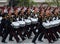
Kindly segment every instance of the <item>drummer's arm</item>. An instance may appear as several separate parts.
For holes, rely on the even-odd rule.
[[[25,19],[29,18],[28,17],[25,13]]]
[[[21,16],[19,14],[19,20],[21,20]]]
[[[33,17],[34,16],[32,12],[30,16]]]
[[[23,16],[25,20],[27,17],[26,15]]]
[[[15,15],[13,18],[13,21],[17,20],[16,19]]]
[[[38,18],[42,18],[41,17],[43,18],[44,17],[40,14],[39,13]]]

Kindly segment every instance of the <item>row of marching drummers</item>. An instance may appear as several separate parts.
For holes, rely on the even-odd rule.
[[[52,12],[50,7],[46,8],[48,9],[41,8],[40,12],[37,12],[36,8],[34,8],[34,12],[31,12],[29,8],[24,12],[24,11],[22,8],[20,12],[17,12],[17,9],[15,13],[10,13],[12,12],[6,13],[1,13],[1,10],[0,13],[0,17],[1,15],[0,20],[0,34],[2,37],[2,42],[5,43],[7,42],[5,41],[9,33],[10,37],[9,35],[9,41],[13,41],[13,36],[18,43],[20,42],[20,38],[18,38],[21,37],[22,41],[26,40],[26,36],[29,40],[31,37],[32,35],[33,37],[32,32],[33,32],[35,36],[33,36],[35,37],[31,39],[33,39],[32,42],[35,43],[36,43],[37,37],[39,42],[40,41],[43,42],[42,37],[43,39],[43,35],[45,39],[47,39],[49,43],[52,43],[58,40],[59,38],[58,32],[59,34],[60,32],[60,25],[49,28],[45,28],[42,24],[43,22],[47,23],[49,23],[45,21],[49,20],[47,21],[51,22],[49,21],[56,21],[57,17],[59,18],[57,19],[60,19],[60,15],[59,8],[55,8],[53,12]],[[19,37],[17,36],[19,35]],[[52,20],[53,19],[55,20]]]

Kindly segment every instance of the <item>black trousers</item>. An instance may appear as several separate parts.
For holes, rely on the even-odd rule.
[[[58,31],[58,27],[55,27],[52,29],[53,33],[58,40],[59,36],[57,33]]]
[[[55,39],[56,39],[54,34],[53,31],[54,28],[49,28],[51,29],[46,29],[45,31],[45,35],[49,43],[53,42],[51,40],[55,41]]]
[[[36,29],[38,28],[34,29],[34,26],[38,27],[37,26],[37,24],[32,24],[30,25],[26,25],[25,30],[26,28],[24,35],[27,35],[28,38],[30,38],[33,31],[34,35],[36,35]],[[30,29],[29,30],[29,28],[30,28]]]
[[[24,36],[25,35],[21,33],[25,32],[26,28],[25,30],[25,27],[19,27],[21,28],[16,28],[18,29],[14,28],[15,32],[16,34],[17,32],[17,37],[19,35],[23,41],[25,40]],[[13,37],[14,36],[10,34],[9,40],[10,39],[11,41]]]
[[[21,28],[17,29],[17,34],[22,38],[20,39],[25,40],[24,36],[23,36],[25,31],[25,27],[19,27]]]
[[[53,28],[48,30],[50,32],[48,34],[50,38],[50,43],[52,39],[54,42],[56,38],[55,37],[55,36],[53,32]]]
[[[5,28],[4,35],[2,39],[2,41],[5,41],[8,35],[9,34],[13,35],[17,42],[19,42],[19,39],[13,28],[10,26],[6,26]]]
[[[37,26],[38,30],[38,31],[34,37],[32,41],[33,42],[35,42],[37,38],[39,39],[38,40],[41,40],[44,34],[44,31],[43,26],[42,28],[39,22]],[[39,36],[39,38],[38,37]]]
[[[25,28],[24,32],[25,30],[24,35],[24,36],[28,35],[27,36],[29,39],[31,35],[31,25],[26,25]],[[29,30],[29,28],[30,28],[30,29]]]
[[[33,42],[35,42],[38,37],[40,33],[37,33],[34,37],[32,41]]]
[[[60,32],[60,26],[59,24],[57,31],[59,34]]]
[[[33,34],[36,35],[36,29],[38,29],[38,23],[36,24],[32,24],[31,27],[31,32],[35,33]],[[34,28],[35,26],[35,30]]]
[[[38,40],[41,40],[44,34],[43,29],[39,29],[35,36],[34,37],[32,41],[33,42],[35,42],[37,39],[38,38]],[[38,36],[39,36],[40,37],[38,37]]]
[[[3,27],[1,23],[0,25],[0,36],[4,37],[3,36]]]

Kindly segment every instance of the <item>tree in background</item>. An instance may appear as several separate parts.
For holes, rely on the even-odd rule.
[[[60,6],[59,2],[60,3],[59,1],[60,1],[60,0],[45,0],[48,4],[50,6],[51,5]]]
[[[10,0],[9,2],[9,6],[32,6],[30,5],[34,4],[33,0]]]
[[[18,3],[22,6],[29,6],[30,0],[19,0],[20,3]]]
[[[21,6],[31,6],[35,3],[34,2],[33,0],[16,0],[20,3],[17,3]]]
[[[14,6],[18,3],[17,2],[16,0],[9,0],[9,6]]]

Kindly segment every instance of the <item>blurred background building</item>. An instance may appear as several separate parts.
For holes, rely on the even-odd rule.
[[[0,0],[0,6],[8,5],[8,2],[10,1],[6,0]]]

